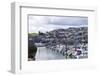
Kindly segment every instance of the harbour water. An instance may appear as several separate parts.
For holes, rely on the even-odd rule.
[[[65,56],[64,57],[61,53],[54,51],[52,51],[52,50],[45,47],[38,47],[37,53],[36,54],[36,58],[35,56],[36,60],[36,61],[41,60],[51,60],[62,59],[66,59]]]

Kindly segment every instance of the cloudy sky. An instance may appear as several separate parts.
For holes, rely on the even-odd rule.
[[[89,25],[88,24],[88,18],[86,17],[64,17],[58,16],[60,17],[56,16],[39,16],[29,15],[29,26],[28,24],[29,28],[29,33],[34,33],[32,32],[37,33],[38,33],[38,31],[44,32],[49,31],[56,29],[64,28],[65,29],[71,27],[81,27]]]

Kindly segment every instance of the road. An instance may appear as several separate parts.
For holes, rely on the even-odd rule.
[[[36,61],[43,60],[51,60],[62,59],[66,59],[64,58],[66,57],[61,54],[53,51],[44,47],[38,47],[37,53],[36,54],[36,58],[35,56],[36,60]]]

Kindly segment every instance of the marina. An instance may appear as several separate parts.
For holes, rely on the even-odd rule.
[[[50,60],[63,59],[77,59],[88,58],[88,52],[86,48],[80,48],[83,46],[81,45],[79,49],[79,47],[75,50],[76,49],[71,46],[66,50],[66,47],[65,46],[60,44],[60,45],[55,46],[51,46],[49,45],[48,47],[44,46],[44,43],[42,46],[42,43],[36,43],[38,50],[37,48],[37,52],[35,58],[36,61],[43,60]]]

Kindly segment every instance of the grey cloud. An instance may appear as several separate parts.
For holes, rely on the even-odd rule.
[[[61,25],[88,25],[88,18],[86,17],[54,17],[56,18],[49,17],[48,24]]]

